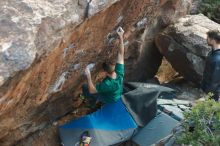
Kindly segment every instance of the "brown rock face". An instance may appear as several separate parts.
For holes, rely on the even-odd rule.
[[[73,99],[77,98],[82,84],[85,80],[83,73],[85,66],[89,64],[94,65],[92,74],[95,80],[99,80],[99,72],[101,62],[107,59],[115,57],[117,50],[117,40],[114,33],[118,26],[122,26],[126,32],[125,36],[126,54],[126,80],[135,81],[145,80],[154,76],[161,62],[162,57],[156,48],[154,42],[154,37],[167,26],[172,23],[178,18],[185,15],[191,2],[187,0],[164,0],[160,1],[144,0],[118,0],[112,1],[94,0],[90,3],[82,0],[77,1],[67,0],[60,1],[40,0],[36,1],[28,0],[19,1],[13,0],[7,0],[5,1],[0,1],[0,12],[2,12],[0,18],[0,61],[0,145],[13,145],[25,138],[29,135],[44,128],[61,116],[73,110],[74,106]],[[32,145],[40,145],[35,136],[32,141],[36,140]],[[31,143],[24,143],[21,145],[27,145]],[[38,140],[43,141],[42,137]],[[54,141],[50,144],[54,145]]]
[[[168,27],[163,33],[159,34],[156,38],[156,43],[160,51],[166,58],[170,62],[174,69],[182,75],[187,79],[195,83],[199,83],[201,80],[204,68],[204,64],[205,58],[211,49],[206,42],[206,34],[209,30],[214,29],[219,29],[220,25],[212,21],[203,15],[191,15],[193,16],[188,16],[184,18],[179,19],[177,23]]]

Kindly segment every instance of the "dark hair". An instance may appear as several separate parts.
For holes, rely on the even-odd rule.
[[[207,34],[210,39],[214,39],[217,43],[220,43],[220,32],[217,30],[211,30],[207,32]]]
[[[115,70],[115,66],[113,65],[116,65],[112,62],[104,62],[102,65],[103,70],[110,74],[114,72]]]

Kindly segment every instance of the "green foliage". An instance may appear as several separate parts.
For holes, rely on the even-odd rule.
[[[199,12],[202,13],[208,17],[213,20],[215,17],[215,11],[218,10],[216,9],[220,7],[220,0],[202,0],[202,2],[199,8]]]
[[[207,101],[199,102],[194,108],[193,106],[192,111],[185,112],[184,114],[185,120],[183,123],[183,130],[177,138],[177,142],[178,144],[182,144],[196,146],[220,146],[220,103],[216,102],[213,100],[205,100]]]

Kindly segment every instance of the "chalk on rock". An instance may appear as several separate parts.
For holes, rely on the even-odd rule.
[[[124,42],[124,46],[125,46],[129,45],[129,41],[128,40]]]
[[[106,38],[105,44],[106,42],[107,45],[111,45],[114,41],[115,40],[117,39],[117,34],[115,33],[109,33]]]
[[[121,16],[117,19],[117,23],[119,23],[123,20],[123,16]]]
[[[80,68],[80,63],[73,65],[73,69],[76,70]]]
[[[98,6],[104,6],[106,2],[104,1],[102,1],[98,3]]]
[[[63,58],[65,58],[68,50],[68,48],[65,48],[63,54]]]
[[[86,68],[89,68],[90,71],[94,68],[95,64],[96,63],[90,63],[89,66],[88,64]]]
[[[67,47],[70,49],[72,49],[76,47],[77,46],[73,43],[72,43]]]
[[[55,83],[55,84],[51,86],[51,93],[55,93],[61,91],[61,88],[64,83],[65,83],[67,74],[69,73],[67,72],[66,72],[62,73],[62,74],[59,78]]]
[[[144,18],[137,23],[137,26],[138,28],[145,27],[147,23],[147,18],[146,17]]]
[[[68,47],[64,49],[63,56],[63,58],[65,58],[67,53],[70,49],[72,49],[76,47],[75,44],[71,43]]]

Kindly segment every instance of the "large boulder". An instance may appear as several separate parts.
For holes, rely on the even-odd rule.
[[[207,55],[211,50],[211,49],[207,44],[206,40],[207,36],[206,34],[209,30],[216,29],[220,30],[220,25],[212,21],[205,16],[203,14],[187,16],[178,20],[178,22],[173,25],[169,26],[163,33],[158,34],[155,40],[158,47],[160,51],[166,58],[170,62],[174,69],[182,75],[187,79],[197,84],[199,84],[202,78],[204,67],[205,59]]]
[[[137,31],[133,35],[132,39],[128,47],[128,50],[125,57],[126,57],[125,65],[126,67],[125,77],[125,81],[145,81],[154,77],[157,72],[160,65],[162,61],[162,55],[158,50],[155,44],[154,39],[158,33],[162,31],[168,26],[173,23],[179,18],[186,15],[190,8],[191,4],[191,0],[168,0],[154,1],[150,0],[145,10],[146,15],[139,20],[135,25]],[[146,25],[146,28],[142,27]],[[132,33],[134,31],[131,29]]]
[[[190,5],[190,0],[164,0],[160,1],[144,0],[93,0],[89,3],[85,0],[80,0],[76,1],[70,0],[40,0],[36,1],[32,0],[25,0],[21,1],[13,0],[0,1],[0,88],[0,144],[6,146],[15,144],[19,141],[24,145],[30,145],[22,142],[25,138],[34,132],[42,130],[60,117],[75,109],[76,104],[75,100],[78,96],[81,86],[85,81],[83,73],[85,66],[89,64],[93,69],[92,73],[95,81],[101,79],[98,73],[102,61],[108,59],[115,57],[118,49],[118,42],[115,33],[116,28],[121,25],[126,31],[125,37],[126,53],[126,80],[138,81],[149,78],[154,76],[161,62],[162,57],[154,44],[154,37],[166,27],[180,17],[186,15]],[[51,145],[49,141],[45,140],[41,137],[36,143],[42,142],[42,145]],[[35,140],[37,136],[33,138],[28,139],[28,142]]]

